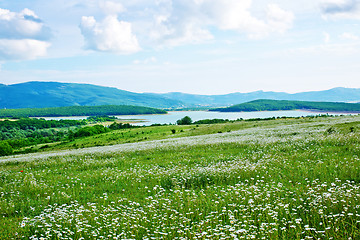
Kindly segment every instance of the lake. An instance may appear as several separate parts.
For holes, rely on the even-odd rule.
[[[198,111],[171,111],[164,115],[127,115],[115,116],[122,120],[140,121],[142,122],[133,123],[133,125],[143,126],[142,125],[148,126],[154,124],[175,124],[177,120],[178,120],[186,116],[188,116],[194,121],[206,119],[224,119],[235,120],[240,118],[245,119],[259,118],[282,117],[294,117],[309,116],[313,116],[327,113],[321,112],[295,111],[274,111],[252,112],[220,112]],[[78,120],[85,119],[88,117],[84,116],[85,117],[52,117],[44,118],[50,120],[71,119]],[[334,115],[340,115],[343,113],[328,113]]]

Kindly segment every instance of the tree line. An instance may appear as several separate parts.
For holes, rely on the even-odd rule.
[[[35,145],[57,142],[71,141],[77,138],[85,137],[103,133],[113,130],[131,128],[136,127],[129,124],[118,123],[114,122],[108,127],[101,125],[88,126],[82,127],[85,125],[108,121],[115,121],[116,117],[102,116],[93,116],[83,120],[50,120],[30,118],[22,118],[18,120],[8,120],[0,121],[0,156],[10,155],[15,152],[24,153],[31,150],[23,148]]]
[[[263,100],[256,100],[245,103],[234,105],[230,107],[224,108],[220,108],[212,109],[209,111],[230,112],[240,112],[263,111],[270,111],[293,110],[313,110],[318,111],[341,112],[360,112],[360,104],[356,103],[329,102],[319,102],[299,101],[277,100],[267,100],[261,99]]]
[[[13,109],[0,109],[0,118],[13,118],[36,117],[50,117],[73,116],[93,116],[116,115],[132,115],[155,114],[166,114],[167,112],[163,110],[154,108],[144,107],[139,106],[117,105],[104,105],[102,106],[71,106],[65,107],[43,108],[35,108]]]

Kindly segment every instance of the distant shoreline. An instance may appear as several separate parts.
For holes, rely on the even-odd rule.
[[[313,109],[315,110],[303,109],[295,109],[291,110],[272,110],[254,111],[228,111],[224,112],[220,111],[208,111],[211,112],[228,113],[247,113],[264,112],[276,112],[280,111],[284,112],[289,111],[299,111],[313,113],[321,113],[338,114],[360,114],[360,111],[329,111],[319,110]]]
[[[319,110],[313,109],[315,110],[303,109],[297,109],[293,111],[299,111],[310,112],[314,113],[313,112],[330,113],[329,114],[331,113],[334,114],[360,114],[360,111],[329,111]]]

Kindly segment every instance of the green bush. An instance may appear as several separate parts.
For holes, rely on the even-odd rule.
[[[13,153],[13,149],[12,148],[9,144],[9,143],[5,141],[1,141],[0,144],[0,156],[4,156],[9,155]]]
[[[210,124],[225,123],[230,121],[227,119],[203,119],[205,120],[200,120],[193,123],[194,124]]]
[[[192,120],[189,116],[185,116],[185,117],[179,120],[177,120],[177,125],[188,125],[192,124]]]
[[[128,128],[132,128],[135,126],[133,126],[128,123],[122,124],[124,123],[117,123],[115,122],[113,123],[108,127],[112,130],[124,129]]]
[[[108,131],[109,130],[105,127],[101,125],[96,125],[91,127],[89,126],[79,129],[76,133],[75,131],[74,136],[75,138],[91,136],[98,134],[104,133]]]

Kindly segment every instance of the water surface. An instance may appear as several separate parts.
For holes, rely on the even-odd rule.
[[[121,115],[116,117],[122,120],[128,120],[132,122],[137,122],[132,125],[144,126],[148,126],[154,124],[175,124],[177,120],[178,120],[186,116],[188,116],[194,121],[206,119],[224,119],[235,120],[240,118],[245,119],[261,118],[282,117],[292,117],[313,116],[322,114],[326,114],[326,112],[315,112],[301,111],[298,110],[294,111],[273,111],[251,112],[221,112],[199,111],[171,111],[167,114],[155,115]],[[79,120],[86,119],[86,116],[72,117],[47,117],[44,119],[51,120],[57,120],[64,119]],[[328,114],[335,115],[340,115],[343,113],[330,113]]]
[[[172,111],[164,115],[143,115],[121,116],[115,116],[121,119],[140,119],[145,122],[135,123],[135,125],[145,125],[147,126],[153,124],[175,124],[177,120],[178,120],[186,116],[188,116],[194,121],[206,119],[213,119],[215,118],[220,119],[224,119],[235,120],[240,118],[245,119],[259,118],[284,117],[290,117],[313,116],[327,113],[321,112],[293,111],[274,111],[252,112],[220,112],[198,111]],[[333,114],[336,115],[341,115],[339,114]]]

